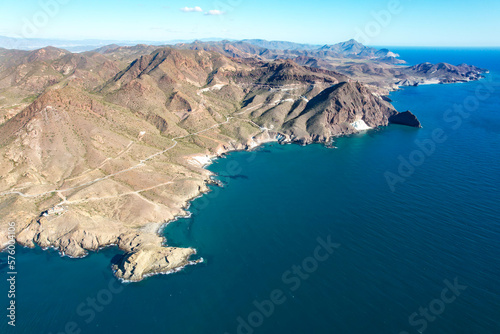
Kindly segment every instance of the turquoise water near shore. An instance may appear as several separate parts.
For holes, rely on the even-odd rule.
[[[194,201],[192,217],[172,222],[164,231],[170,245],[195,247],[205,261],[175,274],[155,276],[134,284],[120,284],[111,276],[110,263],[116,249],[106,249],[82,259],[61,258],[55,251],[17,249],[17,327],[9,328],[5,315],[0,322],[0,333],[147,333],[421,333],[500,333],[500,246],[500,112],[500,50],[393,49],[411,62],[431,61],[466,62],[491,69],[484,81],[461,84],[409,87],[390,95],[397,110],[412,110],[422,122],[423,129],[391,126],[336,140],[337,149],[316,145],[307,146],[268,144],[253,152],[235,152],[209,166],[225,185]],[[2,265],[0,285],[2,309],[7,307],[6,267]],[[323,247],[329,240],[336,245]]]

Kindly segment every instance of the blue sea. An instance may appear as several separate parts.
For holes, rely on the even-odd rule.
[[[183,333],[236,334],[266,333],[411,334],[500,334],[500,50],[391,48],[411,63],[432,62],[470,63],[491,70],[484,81],[459,84],[409,87],[389,95],[398,111],[411,110],[423,124],[422,129],[394,125],[335,140],[335,149],[316,144],[308,146],[267,144],[252,152],[236,152],[216,161],[210,168],[225,185],[194,201],[191,207],[192,217],[172,222],[164,231],[170,245],[194,247],[205,261],[174,274],[154,276],[138,283],[121,284],[111,275],[110,262],[119,250],[106,249],[82,259],[61,258],[57,252],[17,248],[16,327],[7,326],[7,254],[1,254],[0,287],[0,333]]]

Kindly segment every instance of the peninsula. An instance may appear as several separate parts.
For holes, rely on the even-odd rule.
[[[443,63],[406,66],[398,55],[386,49],[379,50],[362,45],[353,40],[333,45],[318,46],[259,40],[200,42],[159,47],[149,45],[125,46],[111,45],[92,51],[76,53],[52,47],[28,51],[0,49],[0,227],[1,231],[7,231],[9,222],[16,222],[16,242],[27,247],[57,248],[62,255],[82,257],[103,247],[116,246],[125,253],[113,267],[116,276],[124,280],[139,281],[148,275],[173,271],[191,263],[195,249],[170,247],[159,233],[163,225],[176,217],[185,215],[190,200],[209,190],[212,174],[203,167],[212,159],[234,150],[252,149],[265,142],[330,143],[333,138],[395,123],[418,127],[420,123],[412,112],[398,113],[384,95],[402,86],[435,83],[463,82],[480,79],[486,70],[463,64],[456,66]],[[0,233],[0,249],[8,244],[7,233]]]

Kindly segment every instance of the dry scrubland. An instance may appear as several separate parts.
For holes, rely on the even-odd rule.
[[[321,56],[287,51],[267,50],[245,43],[220,43],[197,43],[161,48],[143,45],[132,47],[109,46],[95,51],[76,54],[50,47],[34,51],[0,50],[0,228],[6,230],[9,221],[17,222],[17,243],[28,246],[54,247],[66,255],[80,257],[101,247],[116,245],[126,253],[114,267],[117,276],[127,280],[140,280],[147,274],[169,271],[187,264],[195,250],[170,247],[157,233],[162,224],[184,213],[189,201],[206,190],[211,175],[203,166],[202,161],[229,151],[247,149],[277,138],[300,143],[329,142],[332,137],[358,132],[353,123],[362,121],[369,127],[386,126],[396,111],[381,95],[401,84],[411,84],[429,79],[422,71],[430,69],[401,68],[384,52],[377,55],[374,49],[363,47],[364,55],[322,49]],[[451,69],[445,68],[442,76],[449,81],[461,79],[449,75]],[[0,233],[0,244],[5,245],[7,233]]]

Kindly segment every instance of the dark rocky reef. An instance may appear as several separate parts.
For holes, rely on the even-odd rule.
[[[422,127],[420,122],[414,114],[410,111],[406,111],[404,112],[400,112],[393,115],[389,117],[389,123],[394,124],[404,125],[414,127],[420,128]]]

